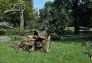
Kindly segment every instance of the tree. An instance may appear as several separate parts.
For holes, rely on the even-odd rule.
[[[78,4],[79,0],[73,0],[72,13],[73,13],[74,21],[74,26],[75,32],[73,33],[78,34],[79,34],[79,14],[78,16],[79,9],[79,5]]]
[[[4,15],[4,11],[11,8],[11,5],[10,0],[0,0],[0,21],[3,21]]]
[[[10,23],[12,23],[16,25],[15,23],[17,23],[19,25],[20,22],[20,31],[23,31],[25,26],[27,26],[30,25],[30,21],[32,21],[34,19],[34,16],[33,16],[33,5],[32,5],[32,0],[6,0],[7,1],[1,0],[0,4],[1,4],[1,9],[3,9],[0,13],[2,13],[2,15],[0,14],[0,16],[2,16],[5,17],[5,19],[7,19],[7,21],[9,21]],[[1,2],[5,2],[2,4]],[[7,9],[4,9],[4,7]],[[6,6],[6,4],[8,5]],[[20,18],[19,18],[20,15]],[[4,16],[3,15],[4,15]],[[3,20],[4,20],[4,19]]]
[[[79,20],[80,20],[79,23],[80,26],[90,27],[91,20],[92,16],[92,3],[90,2],[85,2],[84,4],[80,5]]]
[[[48,31],[51,33],[53,33],[57,35],[59,39],[61,35],[64,34],[64,29],[66,26],[68,21],[68,17],[66,11],[65,5],[63,5],[67,3],[66,2],[62,0],[56,0],[53,2],[48,2],[45,4],[45,8],[40,11],[40,19],[41,25],[43,23],[42,27],[43,27],[45,28],[43,29],[48,28]]]
[[[21,0],[18,0],[19,7],[20,13],[20,31],[24,31],[24,17],[25,5],[25,1]]]
[[[78,26],[83,26],[88,27],[89,26],[89,22],[92,14],[91,10],[92,12],[92,4],[90,4],[90,0],[86,0],[82,1],[83,0],[79,1],[81,0],[73,0],[72,5],[73,3],[72,10],[74,20],[74,24],[75,32],[73,33],[78,34],[79,34],[80,27]]]

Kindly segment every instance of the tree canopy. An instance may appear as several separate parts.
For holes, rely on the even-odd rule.
[[[20,12],[21,10],[25,10],[23,12],[24,26],[26,27],[29,26],[30,28],[30,22],[33,21],[34,18],[33,13],[33,9],[32,0],[0,0],[0,6],[1,4],[0,9],[0,21],[1,21],[7,21],[11,23],[15,25],[13,26],[19,26],[20,20],[20,14],[21,16]],[[7,17],[7,18],[6,19],[6,17]],[[5,19],[6,20],[4,20],[4,19]],[[23,27],[23,26],[22,25],[22,27]]]
[[[54,34],[56,34],[58,36],[63,35],[65,30],[65,28],[70,26],[74,27],[75,32],[73,33],[78,34],[79,34],[80,26],[88,27],[92,27],[92,1],[90,0],[56,0],[52,2],[46,2],[44,8],[43,8],[36,12],[34,11],[33,6],[32,0],[0,0],[0,21],[4,22],[3,21],[7,22],[6,21],[12,24],[13,24],[14,27],[20,27],[21,31],[22,30],[25,28],[36,28],[41,30],[46,29],[48,29],[48,32]]]

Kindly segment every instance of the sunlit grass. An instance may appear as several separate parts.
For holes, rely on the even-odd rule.
[[[63,42],[61,41],[57,42],[52,42],[51,45],[51,52],[47,53],[39,52],[33,52],[29,53],[29,52],[20,51],[18,52],[9,47],[9,46],[13,44],[12,42],[7,43],[3,42],[0,42],[0,63],[92,63],[88,56],[86,55],[88,54],[83,53],[86,51],[86,47],[85,46],[81,46],[81,44],[77,43],[76,44],[72,43],[68,44],[69,43],[63,43],[65,42],[61,43]]]

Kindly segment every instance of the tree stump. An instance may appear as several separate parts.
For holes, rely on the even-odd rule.
[[[33,35],[31,35],[26,38],[19,43],[21,44],[18,44],[18,48],[19,50],[22,49],[24,51],[30,51],[28,52],[33,51],[37,51],[38,50],[46,52],[50,52],[50,36],[47,36],[42,33],[40,33],[37,31],[33,31]]]

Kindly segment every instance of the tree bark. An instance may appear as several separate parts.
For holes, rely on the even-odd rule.
[[[24,31],[24,10],[21,10],[20,13],[20,31]]]
[[[74,18],[74,33],[75,35],[79,35],[79,28],[80,30],[79,25],[79,21],[78,17],[76,18]]]

